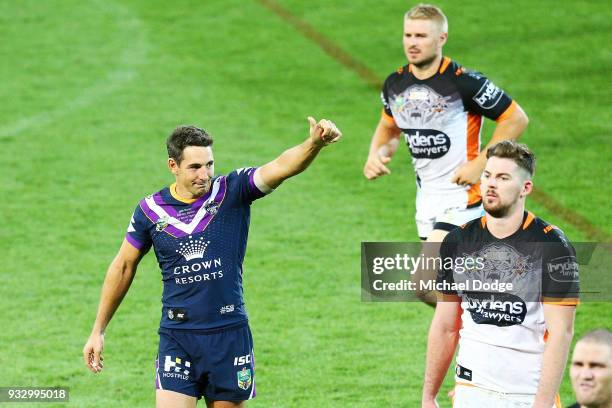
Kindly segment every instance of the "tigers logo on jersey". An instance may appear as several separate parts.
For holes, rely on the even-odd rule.
[[[412,126],[421,128],[433,125],[440,117],[440,115],[447,111],[450,106],[450,96],[442,96],[431,88],[425,85],[416,85],[409,88],[402,93],[391,97],[391,108],[394,118]]]

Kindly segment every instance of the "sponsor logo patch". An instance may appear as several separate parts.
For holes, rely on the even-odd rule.
[[[522,299],[515,295],[508,293],[474,292],[469,292],[465,294],[464,300],[467,304],[467,309],[470,313],[473,321],[477,324],[483,324],[494,325],[500,327],[511,326],[520,324],[524,321],[527,310],[526,304]]]
[[[478,92],[473,98],[473,99],[478,105],[484,109],[491,109],[497,105],[503,94],[502,90],[488,80],[486,81]]]
[[[405,141],[410,150],[413,157],[418,158],[433,159],[443,157],[450,149],[451,143],[450,139],[445,133],[432,129],[423,129],[413,130],[409,129],[407,130],[403,130]]]
[[[460,378],[468,381],[472,381],[473,377],[472,376],[472,371],[462,366],[457,364],[455,371],[458,378]]]
[[[247,364],[251,363],[251,354],[247,354],[247,355],[236,357],[234,359],[234,366],[244,365]]]
[[[579,264],[574,256],[563,256],[557,258],[551,259],[547,265],[546,264],[547,271],[551,279],[556,282],[579,282]]]
[[[170,355],[166,355],[164,361],[164,371],[161,375],[165,378],[178,378],[186,381],[189,377],[191,362],[184,360],[179,357],[174,358]]]
[[[176,250],[176,252],[181,254],[185,259],[187,261],[197,258],[203,258],[204,253],[210,241],[204,241],[204,236],[197,239],[193,239],[189,234],[187,242],[179,242],[179,249]]]
[[[220,314],[232,313],[235,309],[235,305],[233,304],[229,305],[223,306],[220,308]]]
[[[186,309],[180,308],[168,308],[167,313],[168,319],[175,321],[186,321],[188,320],[187,316],[187,312]]]

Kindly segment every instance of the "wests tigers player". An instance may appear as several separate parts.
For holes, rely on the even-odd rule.
[[[451,266],[441,268],[437,283],[460,289],[442,289],[429,333],[422,407],[431,408],[437,406],[435,399],[458,344],[454,408],[505,407],[525,407],[540,408],[561,407],[557,393],[562,377],[572,339],[575,310],[578,300],[578,272],[574,249],[561,231],[525,210],[525,200],[532,190],[535,158],[526,146],[510,141],[503,141],[487,150],[488,160],[482,176],[485,215],[451,231],[444,239],[440,251],[441,259],[479,259],[481,266],[468,271]],[[503,291],[474,289],[479,282],[512,284],[513,290]]]
[[[439,243],[451,229],[482,215],[480,177],[486,161],[485,150],[480,151],[481,120],[486,117],[497,122],[488,146],[507,139],[516,140],[527,127],[528,118],[518,104],[482,74],[470,71],[441,53],[448,37],[448,20],[439,8],[431,5],[421,4],[409,10],[404,17],[403,46],[408,63],[386,78],[381,94],[383,105],[382,115],[374,133],[364,171],[365,178],[372,179],[391,173],[387,166],[397,148],[398,140],[402,136],[411,154],[417,182],[416,209],[415,219],[420,240]],[[419,270],[412,280],[435,279],[435,271]],[[436,294],[417,291],[417,296],[433,306]],[[424,246],[425,256],[437,256],[437,247],[434,243]]]

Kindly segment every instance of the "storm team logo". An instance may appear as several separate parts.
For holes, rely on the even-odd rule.
[[[209,201],[211,202],[207,202],[204,207],[207,213],[213,216],[217,214],[219,206],[219,204],[213,201]]]

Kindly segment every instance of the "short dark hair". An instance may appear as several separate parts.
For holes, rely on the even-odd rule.
[[[531,177],[534,175],[536,163],[536,158],[534,154],[525,144],[521,144],[511,140],[504,140],[487,149],[487,153],[486,155],[487,159],[491,157],[507,158],[513,161],[521,168],[527,171]]]
[[[212,146],[213,142],[212,136],[205,131],[205,130],[192,125],[182,125],[175,128],[168,138],[166,143],[168,155],[168,157],[174,159],[179,165],[182,160],[183,150],[189,146],[198,146],[207,147]]]

